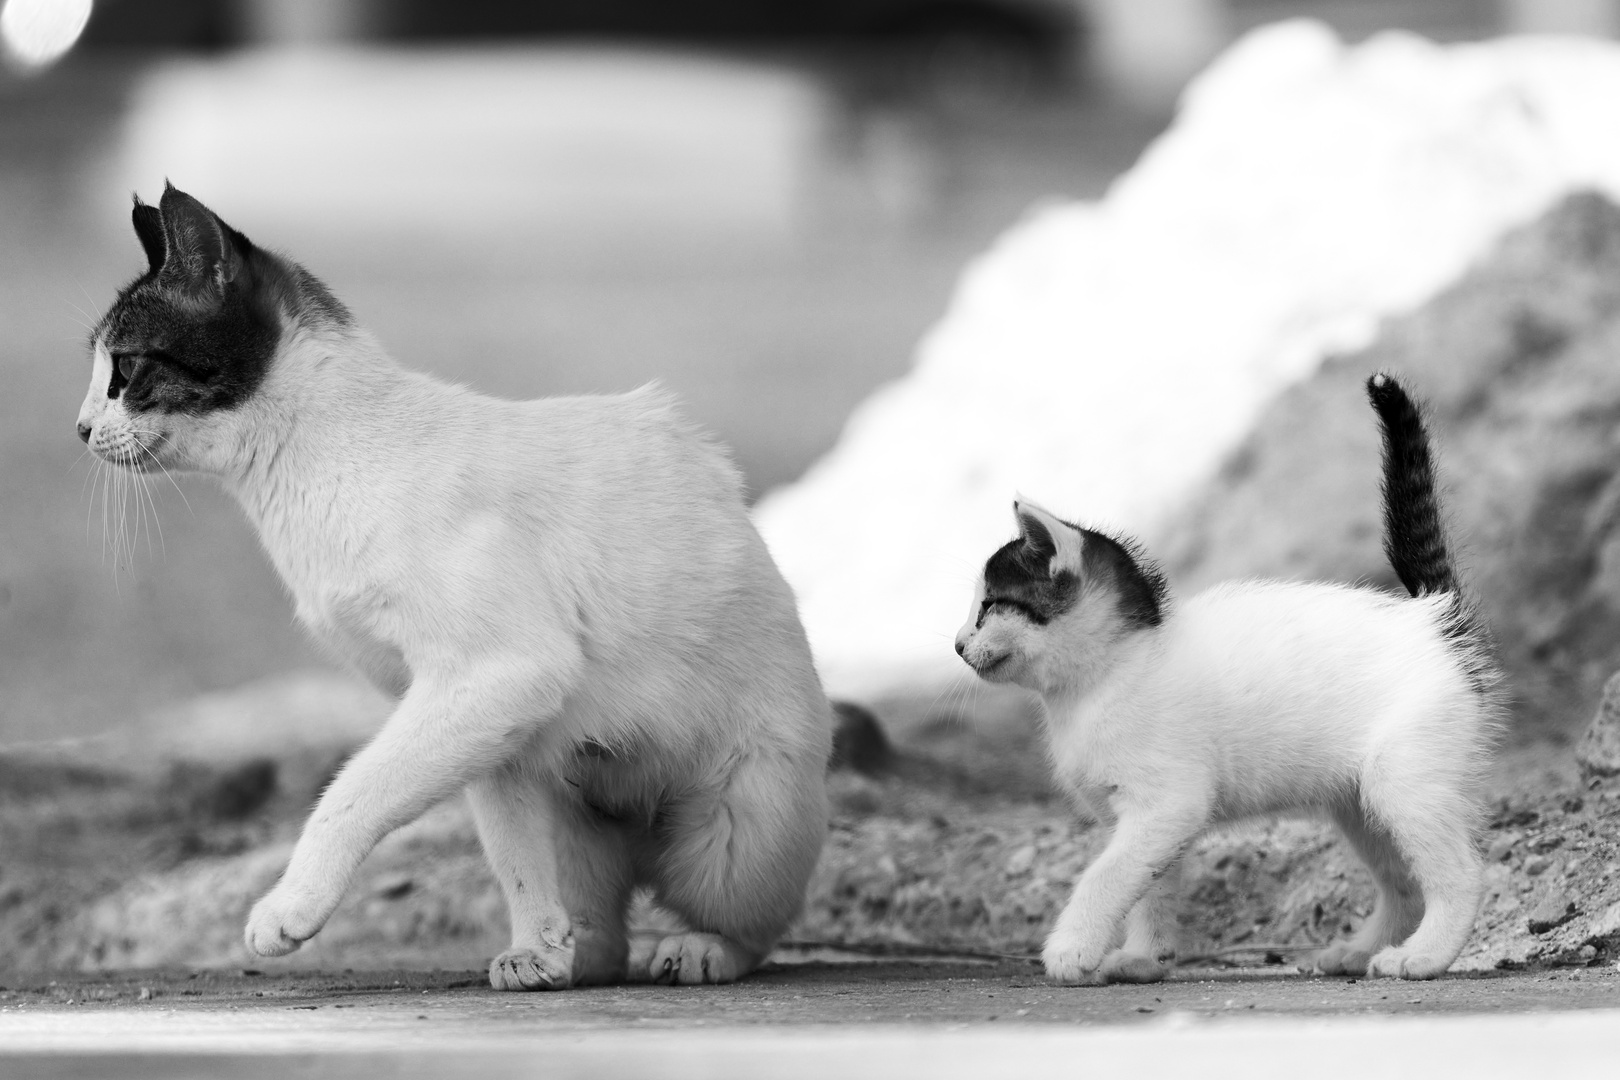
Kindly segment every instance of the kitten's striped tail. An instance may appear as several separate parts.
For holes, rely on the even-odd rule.
[[[1392,376],[1381,372],[1370,377],[1366,384],[1369,398],[1381,421],[1383,441],[1383,476],[1384,548],[1389,561],[1407,591],[1414,597],[1458,591],[1457,575],[1446,543],[1435,491],[1435,479],[1426,430],[1418,408]]]

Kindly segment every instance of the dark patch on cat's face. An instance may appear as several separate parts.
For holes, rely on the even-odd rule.
[[[150,262],[147,272],[123,289],[96,332],[114,361],[106,396],[120,399],[129,414],[156,412],[196,415],[238,407],[258,390],[271,366],[286,318],[312,318],[348,326],[350,315],[321,283],[303,270],[261,250],[201,204],[170,185],[157,208],[137,202],[132,215],[134,229]]]
[[[100,334],[115,364],[106,396],[121,399],[129,413],[153,411],[194,415],[237,407],[257,390],[266,375],[281,335],[279,316],[242,290],[232,290],[213,311],[197,313],[151,279],[144,279],[127,288],[105,318]]]
[[[1045,625],[1070,611],[1079,601],[1082,581],[1093,590],[1099,588],[1116,596],[1116,609],[1129,630],[1157,626],[1163,621],[1166,586],[1162,573],[1136,547],[1104,533],[1062,523],[1082,536],[1083,545],[1078,572],[1051,564],[1058,545],[1039,521],[1029,517],[1022,522],[1027,534],[1001,547],[987,562],[984,573],[984,594],[976,625],[982,626],[987,615],[998,608],[1014,611],[1038,625]]]
[[[1045,625],[1070,610],[1078,598],[1080,579],[1072,572],[1060,569],[1055,575],[1050,572],[1053,549],[1048,538],[1021,537],[1006,544],[995,552],[986,563],[984,574],[984,593],[976,625],[981,627],[989,613],[999,608],[1015,611],[1038,625]]]

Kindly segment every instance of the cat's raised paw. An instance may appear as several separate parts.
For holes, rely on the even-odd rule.
[[[728,983],[748,973],[757,964],[757,958],[729,939],[717,934],[689,932],[663,937],[654,948],[644,973],[634,973],[655,983],[690,985],[706,983]]]
[[[1340,975],[1363,976],[1367,974],[1371,955],[1369,951],[1347,942],[1339,942],[1322,949],[1313,960],[1312,965],[1317,972],[1326,975]]]
[[[278,887],[261,899],[250,912],[244,932],[244,940],[250,951],[259,956],[274,957],[286,955],[296,950],[319,930],[325,920],[312,904],[291,892]]]
[[[492,961],[489,970],[490,985],[496,990],[509,991],[534,991],[566,989],[571,985],[574,949],[571,937],[562,947],[540,949],[525,947],[508,949]]]
[[[1449,961],[1433,955],[1415,954],[1400,946],[1395,946],[1380,951],[1372,957],[1367,969],[1368,975],[1375,977],[1393,977],[1416,980],[1432,979],[1444,973],[1451,966]]]
[[[1101,977],[1108,982],[1149,983],[1161,981],[1168,975],[1169,965],[1148,955],[1128,952],[1120,949],[1106,957],[1100,969]]]

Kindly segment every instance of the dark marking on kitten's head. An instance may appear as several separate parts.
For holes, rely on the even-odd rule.
[[[1111,592],[1127,629],[1154,627],[1163,622],[1167,591],[1164,575],[1135,542],[1057,519],[1029,504],[1014,502],[1021,535],[996,551],[985,564],[984,595],[978,617],[980,627],[988,613],[999,606],[1013,609],[1038,625],[1045,625],[1073,609],[1084,593]]]
[[[1110,583],[1116,596],[1117,610],[1129,628],[1157,627],[1163,622],[1168,586],[1162,571],[1134,539],[1113,536],[1096,530],[1080,529],[1085,538],[1082,576],[1089,581],[1105,581]]]
[[[239,406],[256,392],[267,373],[286,327],[295,323],[352,326],[351,315],[318,280],[300,267],[259,248],[197,200],[168,184],[157,207],[135,200],[131,221],[150,265],[145,273],[124,288],[95,331],[95,339],[104,342],[114,361],[107,397],[121,397],[131,413],[152,411],[198,415]]]

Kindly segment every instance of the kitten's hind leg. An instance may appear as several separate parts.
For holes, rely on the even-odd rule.
[[[1350,938],[1328,945],[1313,960],[1314,968],[1324,975],[1366,975],[1371,958],[1381,950],[1408,937],[1417,926],[1424,910],[1421,895],[1393,838],[1386,829],[1368,821],[1360,805],[1350,805],[1334,813],[1334,819],[1348,843],[1366,865],[1373,878],[1377,892],[1373,909]]]
[[[1177,933],[1177,915],[1182,862],[1179,858],[1164,871],[1127,915],[1124,945],[1105,957],[1100,971],[1108,982],[1146,983],[1160,981],[1165,978],[1175,957]]]
[[[827,815],[823,774],[825,762],[761,749],[740,757],[717,789],[683,798],[667,807],[649,877],[658,900],[692,929],[663,936],[647,956],[640,948],[635,959],[645,966],[630,977],[680,984],[729,982],[749,972],[761,961],[802,906],[805,888],[825,838]]]
[[[623,914],[632,879],[628,843],[621,829],[592,818],[587,810],[548,790],[539,779],[518,767],[505,767],[470,786],[468,792],[485,852],[507,900],[513,942],[490,966],[490,985],[499,990],[540,990],[621,980],[624,976],[626,945]]]
[[[1387,826],[1421,890],[1424,911],[1415,931],[1405,940],[1382,949],[1369,962],[1368,975],[1428,980],[1445,972],[1460,953],[1471,935],[1483,893],[1483,861],[1474,843],[1474,827],[1477,811],[1464,776],[1447,776],[1430,761],[1405,770],[1397,760],[1383,763],[1363,793],[1372,818]]]

